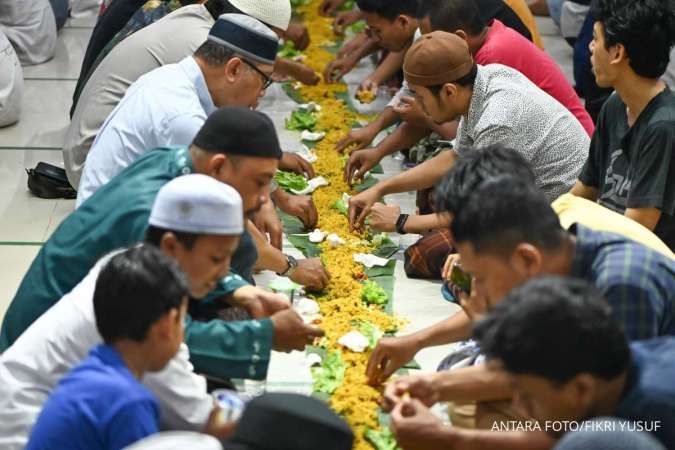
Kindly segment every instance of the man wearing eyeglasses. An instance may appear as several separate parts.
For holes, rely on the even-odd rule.
[[[207,40],[190,56],[175,64],[170,64],[151,71],[134,82],[121,101],[105,121],[88,155],[78,189],[77,208],[97,190],[139,157],[154,148],[189,145],[207,118],[217,107],[232,106],[255,108],[270,83],[278,45],[278,36],[263,23],[249,16],[237,14],[221,15],[209,32]],[[237,130],[222,130],[227,133]]]
[[[189,145],[210,114],[218,108],[228,106],[254,109],[270,83],[278,46],[278,37],[273,31],[257,19],[241,14],[225,14],[220,16],[209,32],[208,38],[195,52],[178,63],[165,65],[144,75],[132,84],[121,101],[104,123],[87,157],[78,190],[77,207],[104,185],[142,155],[156,148]],[[247,229],[255,241],[258,252],[257,268],[270,270],[287,276],[310,289],[322,289],[327,284],[328,276],[318,257],[297,261],[280,251],[281,232],[276,239],[268,229],[261,232],[249,223]],[[256,223],[273,223],[277,220],[274,204],[287,213],[299,217],[308,228],[313,227],[318,219],[317,212],[310,196],[293,196],[278,188],[271,196],[275,203],[267,202],[257,214]],[[238,133],[238,129],[222,129],[221,133]],[[269,233],[273,245],[267,242],[265,232]]]

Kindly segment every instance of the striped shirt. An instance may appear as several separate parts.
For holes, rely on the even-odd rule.
[[[675,262],[661,254],[625,237],[611,233],[594,231],[579,224],[574,224],[569,231],[576,236],[576,248],[570,275],[587,280],[597,287],[611,306],[617,321],[623,326],[629,340],[640,340],[665,335],[675,335]]]

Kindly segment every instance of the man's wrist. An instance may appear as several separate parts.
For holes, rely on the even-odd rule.
[[[290,255],[284,255],[286,258],[287,266],[286,264],[286,269],[282,272],[278,272],[277,275],[287,277],[291,277],[297,268],[298,267],[298,263],[297,259]]]

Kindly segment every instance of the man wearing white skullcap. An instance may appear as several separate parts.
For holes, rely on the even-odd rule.
[[[43,246],[26,274],[5,315],[0,334],[0,353],[8,348],[31,324],[82,280],[100,256],[142,240],[147,234],[150,241],[159,245],[164,234],[161,227],[148,226],[152,206],[159,190],[171,180],[190,173],[201,173],[233,186],[242,197],[245,214],[253,213],[269,200],[270,182],[276,171],[281,152],[273,122],[263,114],[243,108],[220,108],[209,117],[190,147],[160,148],[145,154],[102,188],[64,220]],[[218,378],[242,378],[263,379],[266,375],[272,349],[283,351],[302,349],[313,338],[313,331],[297,325],[302,323],[299,316],[278,317],[280,305],[277,296],[248,284],[258,252],[251,236],[245,231],[232,261],[232,270],[205,300],[191,307],[191,311],[204,319],[232,304],[244,307],[254,319],[228,322],[217,320],[206,322],[187,322],[185,340],[190,349],[192,362],[199,372]],[[325,286],[329,278],[319,258],[296,260],[286,257],[279,250],[274,249],[278,257],[273,270],[307,286]],[[237,133],[223,133],[222,129],[236,129]]]
[[[16,342],[0,356],[0,447],[11,450],[23,448],[31,428],[45,401],[62,376],[81,361],[92,347],[101,344],[102,340],[97,331],[93,305],[94,289],[99,272],[116,251],[100,259],[84,279],[26,330]],[[159,190],[151,209],[145,245],[155,245],[166,255],[174,258],[188,278],[192,299],[201,299],[218,285],[226,274],[243,230],[244,217],[241,198],[235,189],[206,175],[188,174],[171,180]],[[162,372],[145,374],[143,384],[153,392],[159,401],[164,428],[206,432],[221,437],[232,428],[220,420],[219,411],[206,391],[206,380],[193,372],[188,346],[183,345]],[[272,320],[293,320],[297,314],[278,298],[280,310]],[[300,319],[295,325],[317,336],[321,334],[320,330],[304,325]],[[186,339],[193,322],[188,315],[186,322]]]

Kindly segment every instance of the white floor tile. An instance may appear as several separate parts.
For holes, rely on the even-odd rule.
[[[84,55],[92,30],[88,28],[67,28],[60,31],[56,49],[55,57],[46,63],[23,68],[24,78],[29,79],[64,79],[77,80]]]
[[[27,175],[24,169],[34,167],[40,160],[55,165],[61,165],[61,152],[51,151],[19,150],[0,150],[0,191],[4,193],[0,198],[0,214],[3,219],[0,222],[0,242],[43,242],[74,206],[74,201],[41,199],[32,195],[27,187]]]
[[[61,149],[66,129],[69,124],[69,112],[75,85],[75,81],[31,80],[27,80],[24,84],[24,94],[21,118],[18,123],[12,126],[0,129],[0,147],[8,148],[37,147],[56,149]]]

